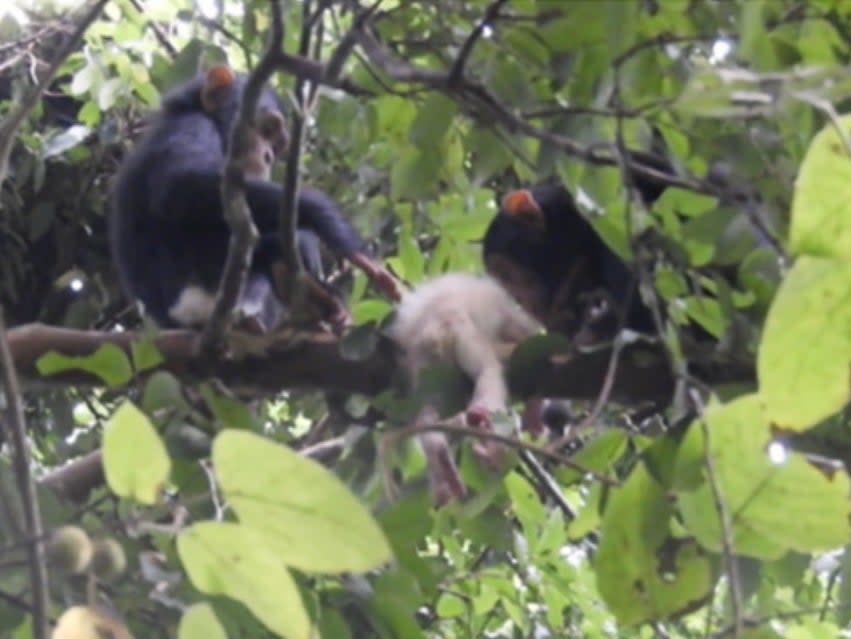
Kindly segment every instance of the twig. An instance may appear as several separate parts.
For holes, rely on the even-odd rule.
[[[334,83],[338,82],[342,72],[345,63],[353,51],[358,41],[357,36],[358,31],[371,19],[378,7],[381,0],[377,0],[372,6],[360,12],[355,18],[352,26],[343,37],[323,67],[323,71],[320,79],[315,82],[330,83]]]
[[[384,442],[383,447],[388,447],[398,439],[407,438],[428,431],[438,431],[486,440],[494,440],[516,449],[529,451],[568,467],[609,486],[616,487],[620,485],[618,481],[587,468],[562,455],[547,448],[539,446],[511,437],[492,432],[475,429],[453,423],[451,419],[427,425],[415,424],[394,430],[383,436]]]
[[[498,122],[510,132],[522,134],[546,143],[567,154],[594,165],[608,166],[617,165],[618,160],[609,148],[602,148],[598,145],[583,145],[568,137],[533,125],[513,113],[506,107],[482,85],[465,78],[459,78],[455,85],[449,85],[449,72],[415,67],[389,53],[370,31],[368,23],[357,31],[358,42],[370,61],[392,79],[398,82],[417,84],[445,93],[466,105],[478,120],[490,123]],[[668,186],[674,186],[701,193],[715,194],[717,189],[706,180],[688,179],[659,170],[630,158],[629,167],[634,174]]]
[[[155,37],[161,45],[166,51],[169,57],[173,59],[177,57],[178,51],[165,34],[157,23],[153,20],[148,20],[147,25],[153,32]],[[131,5],[135,8],[140,15],[144,17],[145,13],[144,7],[140,4],[139,0],[130,0]]]
[[[341,40],[326,65],[317,64],[321,75],[315,79],[299,75],[295,90],[296,104],[292,117],[289,146],[279,220],[282,248],[282,260],[285,266],[288,281],[284,287],[290,296],[289,303],[291,314],[298,316],[304,300],[305,288],[303,264],[297,247],[298,209],[297,203],[300,165],[305,126],[315,106],[320,82],[335,83],[356,43],[355,32],[373,14],[375,6],[363,11],[357,16],[351,29]],[[303,8],[298,60],[309,60],[313,24],[321,25],[318,19],[325,7],[321,6],[311,18],[311,2],[305,1]],[[278,57],[278,64],[282,62],[284,58]]]
[[[597,420],[611,397],[621,352],[624,346],[624,341],[620,336],[622,332],[625,319],[627,307],[625,303],[622,313],[618,334],[613,343],[607,366],[606,373],[592,409],[577,427],[571,429],[548,445],[547,450],[556,451],[568,444],[575,437],[574,433],[583,431]]]
[[[38,82],[25,93],[12,111],[0,124],[0,185],[4,182],[8,172],[8,165],[11,151],[17,131],[30,112],[37,104],[41,96],[67,58],[78,46],[83,35],[92,22],[99,16],[107,0],[96,0],[92,6],[85,12],[77,23],[73,31],[59,49],[45,72],[41,74]]]
[[[253,68],[253,53],[244,40],[217,21],[198,14],[197,18],[201,25],[213,32],[218,32],[223,35],[226,39],[236,44],[242,52],[247,68]]]
[[[693,389],[688,393],[698,413],[698,418],[704,438],[704,461],[707,473],[707,479],[712,493],[714,505],[718,514],[722,533],[722,554],[727,568],[728,578],[730,583],[731,603],[733,619],[732,630],[732,636],[736,638],[740,637],[745,626],[743,615],[743,603],[741,586],[735,554],[733,537],[732,520],[720,487],[711,451],[710,430],[705,418],[705,408],[698,392]]]
[[[537,480],[541,486],[553,499],[562,511],[567,519],[572,521],[577,515],[565,499],[560,485],[542,465],[530,450],[521,448],[518,452],[520,458]]]
[[[300,77],[296,81],[294,106],[290,134],[290,142],[279,214],[279,228],[282,250],[282,260],[286,268],[287,282],[285,289],[290,295],[288,302],[291,314],[296,316],[300,314],[305,292],[303,263],[297,246],[299,173],[305,120],[310,106],[310,99],[304,94],[308,80]],[[310,51],[310,41],[311,25],[309,19],[311,1],[305,0],[302,9],[302,24],[299,46],[299,56],[306,59]],[[273,22],[281,20],[279,8]]]
[[[500,10],[508,0],[494,0],[485,12],[483,17],[472,31],[463,44],[449,72],[447,80],[449,86],[454,86],[463,78],[465,65],[470,56],[475,45],[482,35],[486,27],[489,27],[498,17]]]
[[[218,485],[212,463],[208,460],[204,460],[199,464],[206,476],[210,492],[210,496],[214,509],[213,519],[216,521],[221,521],[224,519],[226,508],[223,498],[218,489]]]
[[[244,287],[254,250],[259,237],[245,194],[245,180],[243,158],[245,141],[253,138],[255,111],[264,86],[276,68],[276,53],[281,48],[283,36],[283,26],[279,0],[270,0],[272,11],[272,28],[266,48],[256,67],[248,75],[235,119],[231,129],[221,188],[221,195],[225,217],[231,231],[225,265],[219,282],[214,309],[204,328],[201,339],[201,351],[208,351],[219,343],[229,324],[239,296]]]
[[[32,619],[34,639],[48,639],[48,588],[45,550],[42,525],[36,490],[30,471],[30,455],[26,435],[26,427],[20,391],[14,362],[7,339],[2,310],[0,308],[0,371],[7,408],[6,422],[4,430],[5,439],[14,446],[14,469],[20,497],[23,507],[28,539],[28,554],[32,595]]]
[[[345,436],[340,436],[308,446],[298,451],[300,455],[321,462],[329,461],[332,458],[339,456],[345,448]]]

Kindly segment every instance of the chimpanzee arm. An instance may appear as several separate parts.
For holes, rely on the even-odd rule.
[[[321,191],[305,188],[298,193],[297,203],[299,210],[299,228],[312,230],[334,252],[349,259],[394,300],[400,297],[395,279],[379,264],[366,255],[363,241],[344,217],[335,202]],[[179,171],[171,175],[152,203],[155,214],[161,214],[181,223],[200,230],[211,226],[224,224],[220,189],[222,176],[215,170]],[[253,179],[246,182],[246,197],[255,223],[261,235],[277,232],[282,194],[282,187],[276,183]]]
[[[311,188],[305,187],[300,190],[297,200],[300,227],[312,230],[331,248],[346,257],[365,252],[364,242],[344,217],[342,212],[336,202],[322,191]]]
[[[330,248],[339,255],[346,257],[350,262],[364,271],[367,277],[371,280],[393,300],[398,300],[401,296],[396,280],[383,266],[367,255],[363,240],[345,218],[335,201],[320,190],[305,187],[299,191],[297,201],[300,228],[311,230]],[[261,229],[266,224],[274,224],[277,228],[277,217],[281,199],[281,187],[277,184],[252,180],[247,183],[247,196],[256,223]],[[270,212],[274,212],[274,219],[268,219]]]

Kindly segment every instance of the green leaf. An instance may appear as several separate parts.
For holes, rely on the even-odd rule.
[[[489,129],[481,128],[471,128],[464,140],[465,150],[472,158],[473,183],[480,183],[488,179],[492,176],[502,171],[512,163],[513,156],[502,139]]]
[[[506,488],[511,499],[512,510],[519,521],[526,535],[531,536],[537,534],[539,525],[545,521],[546,512],[538,497],[536,490],[527,479],[513,471],[507,475],[504,481]]]
[[[847,293],[851,288],[851,263],[833,259],[801,257],[787,274],[778,291],[767,317],[757,357],[757,368],[761,398],[765,403],[768,419],[784,427],[802,430],[838,411],[849,401],[849,364],[851,357],[851,299]]]
[[[51,351],[40,357],[35,364],[39,373],[46,376],[70,370],[82,370],[97,376],[110,387],[120,386],[127,383],[132,377],[132,371],[128,357],[120,347],[109,343],[100,345],[95,352],[88,356],[65,356],[55,351]]]
[[[91,100],[84,102],[77,115],[78,120],[83,124],[89,127],[94,127],[101,121],[101,112],[95,101]]]
[[[102,450],[104,471],[107,483],[112,491],[122,497],[134,499],[140,503],[152,505],[158,502],[162,488],[169,478],[171,463],[164,444],[156,430],[145,415],[131,401],[125,401],[113,415],[104,428]]]
[[[425,639],[425,635],[419,626],[415,614],[420,602],[420,598],[416,583],[411,576],[399,571],[390,571],[379,576],[373,581],[374,593],[369,602],[370,621],[385,627],[384,632],[378,633],[383,637],[397,637],[407,639]]]
[[[756,248],[740,262],[738,276],[741,283],[750,292],[754,294],[759,304],[767,307],[773,299],[782,277],[780,266],[777,256],[773,250],[766,248]]]
[[[689,296],[684,299],[686,311],[689,317],[698,323],[711,334],[716,338],[720,338],[724,333],[726,322],[724,313],[721,305],[718,300],[707,296]]]
[[[390,180],[390,194],[392,200],[411,199],[415,200],[424,198],[432,193],[439,176],[441,167],[440,163],[442,155],[440,151],[434,147],[419,149],[415,147],[403,147],[398,158],[392,166]]]
[[[724,503],[732,519],[732,540],[736,553],[763,559],[776,559],[790,550],[809,552],[842,546],[851,539],[848,497],[851,482],[845,472],[825,474],[800,455],[786,451],[784,460],[773,462],[765,450],[773,438],[772,429],[763,408],[762,397],[748,394],[727,404],[708,407],[704,417],[710,433],[710,454],[713,461],[714,478]],[[722,532],[714,498],[706,477],[703,429],[699,422],[694,422],[683,441],[675,472],[674,485],[686,527],[703,547],[719,553],[722,548]]]
[[[618,429],[609,429],[583,447],[580,451],[570,457],[582,469],[603,473],[609,470],[614,463],[621,457],[626,450],[628,443],[628,437],[625,431]],[[572,468],[563,467],[557,469],[556,473],[561,484],[566,485],[581,480],[585,473]]]
[[[351,311],[353,319],[356,323],[379,322],[393,309],[392,305],[385,300],[377,299],[360,300],[352,306]]]
[[[342,615],[334,609],[329,607],[323,607],[319,621],[319,632],[321,639],[352,639],[351,630]]]
[[[702,266],[708,264],[715,256],[717,245],[721,236],[736,214],[729,209],[716,208],[688,220],[682,227],[683,244],[688,253],[690,263],[694,266]],[[737,241],[747,240],[747,233],[740,230],[735,236]]]
[[[149,378],[145,385],[142,402],[142,406],[148,414],[155,415],[157,411],[165,409],[185,411],[190,407],[183,396],[181,383],[174,375],[165,371],[158,371]]]
[[[851,546],[846,545],[841,561],[841,576],[837,603],[839,604],[836,615],[837,619],[842,626],[847,627],[851,619]]]
[[[177,550],[192,583],[200,591],[210,595],[221,594],[243,603],[270,631],[288,639],[311,639],[311,623],[294,580],[274,551],[269,548],[261,536],[242,525],[230,522],[200,522],[183,531],[177,538]]]
[[[444,619],[464,616],[467,612],[467,605],[464,599],[458,595],[453,593],[445,593],[437,600],[436,612],[439,617]]]
[[[165,361],[156,344],[156,338],[154,332],[150,331],[146,331],[139,339],[132,342],[130,346],[132,360],[136,371],[145,371],[156,367]]]
[[[217,420],[223,428],[262,430],[262,424],[245,404],[237,400],[216,394],[209,385],[203,385],[200,389],[200,393]]]
[[[218,434],[213,445],[213,462],[222,490],[242,523],[264,534],[270,547],[285,564],[305,571],[324,573],[363,572],[379,566],[392,559],[392,552],[383,533],[368,511],[338,478],[319,464],[285,447],[248,432],[229,430]]]
[[[827,257],[839,257],[851,260],[851,165],[846,148],[837,130],[832,124],[828,124],[814,138],[801,165],[797,179],[792,206],[792,216],[789,237],[790,248],[794,253]],[[851,114],[838,119],[846,138],[851,134]]]
[[[198,603],[187,608],[181,617],[178,628],[178,639],[229,639],[210,605],[206,603]]]
[[[404,232],[399,236],[398,247],[398,252],[400,271],[399,275],[404,279],[414,283],[418,282],[423,278],[424,266],[424,256],[415,238],[409,232]]]
[[[643,464],[639,464],[621,487],[611,489],[601,527],[601,539],[594,565],[599,593],[622,625],[662,619],[684,612],[708,596],[714,581],[709,561],[701,549],[691,540],[671,536],[668,528],[673,508],[663,488],[650,477]]]
[[[457,105],[455,101],[439,93],[432,93],[419,108],[409,131],[409,139],[411,143],[419,147],[427,147],[433,145],[445,136],[457,112]]]

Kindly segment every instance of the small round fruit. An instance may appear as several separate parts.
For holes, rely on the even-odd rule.
[[[93,552],[91,560],[91,570],[99,579],[108,580],[113,578],[121,574],[125,571],[127,565],[126,556],[122,546],[115,540],[111,538],[97,540],[93,545]]]
[[[93,548],[91,541],[87,533],[80,527],[68,525],[54,530],[50,537],[46,548],[48,561],[51,568],[62,575],[75,575],[84,572],[87,568],[92,558]]]

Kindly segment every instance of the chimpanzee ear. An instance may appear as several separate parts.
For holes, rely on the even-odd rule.
[[[206,74],[204,83],[201,90],[201,100],[204,110],[211,114],[218,111],[222,104],[223,97],[227,95],[227,90],[231,88],[237,78],[230,67],[224,64],[218,64],[209,68]]]
[[[543,214],[540,206],[530,191],[526,189],[511,191],[503,197],[502,203],[502,207],[505,212],[512,216],[519,217],[526,216],[539,217]]]

